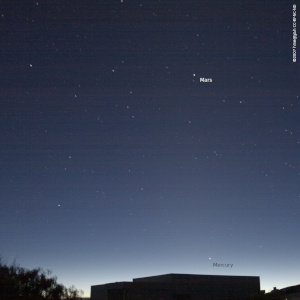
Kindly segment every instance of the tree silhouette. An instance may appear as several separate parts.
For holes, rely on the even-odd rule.
[[[21,267],[14,262],[9,266],[3,262],[2,258],[0,256],[0,299],[8,300],[39,300],[46,299],[53,300],[70,299],[74,300],[81,299],[82,291],[78,290],[73,286],[66,288],[64,285],[57,283],[57,277],[49,277],[51,274],[50,270],[46,273],[40,268],[30,270]]]

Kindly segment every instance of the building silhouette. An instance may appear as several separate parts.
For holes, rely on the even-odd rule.
[[[232,300],[236,299],[241,300],[245,300],[250,296],[258,295],[260,291],[260,280],[258,276],[231,276],[209,275],[174,274],[165,274],[165,275],[137,278],[130,282],[118,282],[99,285],[91,286],[91,300],[179,300]]]
[[[300,300],[300,285],[296,285],[294,286],[290,286],[285,288],[279,289],[278,290],[275,286],[274,289],[268,294],[277,294],[283,296],[285,300]]]

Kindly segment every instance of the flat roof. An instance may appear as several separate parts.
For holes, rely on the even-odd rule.
[[[215,275],[195,274],[186,274],[174,273],[170,273],[168,274],[159,275],[144,277],[139,278],[135,278],[134,277],[133,282],[151,281],[179,280],[186,279],[194,279],[215,278],[219,277],[226,278],[259,278],[259,276],[253,276],[233,275]]]
[[[165,274],[145,277],[135,278],[131,281],[125,281],[113,282],[102,284],[96,285],[92,285],[92,287],[101,286],[117,286],[124,287],[132,285],[133,283],[138,284],[152,284],[150,283],[160,284],[185,282],[189,282],[195,284],[201,284],[206,281],[210,282],[219,280],[238,281],[247,279],[252,281],[255,281],[260,284],[260,276],[253,276],[231,275],[213,275],[191,274],[169,273],[170,274]]]

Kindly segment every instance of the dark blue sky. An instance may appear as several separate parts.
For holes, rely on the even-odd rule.
[[[292,6],[299,1],[129,1],[13,1],[0,2],[1,24],[0,165],[0,204],[0,252],[7,261],[15,260],[25,267],[50,269],[64,285],[74,284],[89,296],[90,285],[167,273],[250,275],[261,276],[261,289],[299,284],[299,271],[300,185],[299,63],[292,60]],[[213,267],[213,262],[234,264],[231,269]],[[200,82],[200,78],[211,78],[212,82]]]

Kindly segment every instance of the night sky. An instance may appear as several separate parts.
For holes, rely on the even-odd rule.
[[[292,56],[293,36],[293,3],[300,10],[300,1],[287,1],[151,0],[50,0],[1,0],[0,5],[1,30],[0,125],[0,253],[7,262],[15,260],[23,267],[50,269],[66,287],[73,284],[89,297],[91,285],[128,280],[139,277],[171,273],[260,276],[262,289],[281,288],[299,283],[300,255],[300,90],[299,57],[295,63]],[[212,263],[233,264],[233,267],[214,267]],[[200,78],[210,78],[213,82],[200,82]]]

